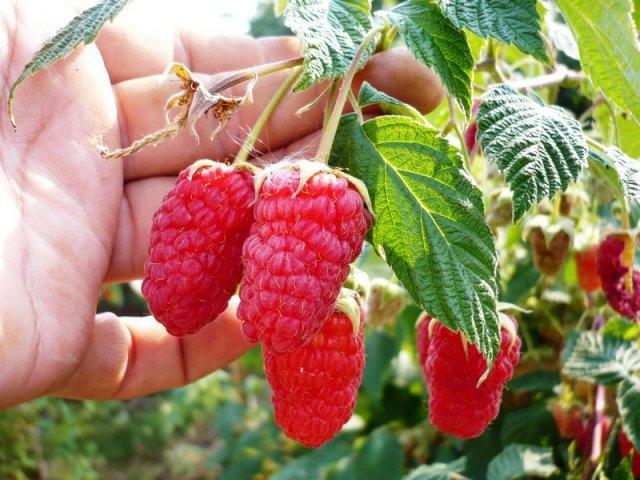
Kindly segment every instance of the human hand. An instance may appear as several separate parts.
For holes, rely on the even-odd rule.
[[[159,75],[171,61],[180,61],[213,84],[234,70],[300,56],[300,47],[293,38],[220,37],[209,31],[203,32],[140,20],[153,3],[141,1],[129,6],[115,22],[106,26],[95,45],[84,46],[64,60],[28,79],[18,90],[15,105],[18,127],[15,133],[4,114],[0,124],[0,409],[45,394],[76,398],[129,398],[187,384],[230,362],[251,347],[242,336],[233,306],[199,333],[181,338],[172,337],[152,318],[119,318],[109,313],[96,315],[97,298],[102,283],[135,279],[142,277],[151,217],[180,170],[201,157],[222,161],[233,157],[249,129],[288,73],[284,71],[259,80],[254,91],[255,102],[239,110],[213,142],[207,141],[216,121],[205,118],[198,123],[199,143],[186,130],[156,148],[147,148],[121,161],[102,159],[90,140],[96,134],[111,148],[128,146],[130,142],[164,125],[163,103],[179,84],[166,82],[159,86]],[[87,5],[83,2],[22,0],[0,3],[0,101],[6,105],[9,86],[45,39]],[[282,100],[256,145],[267,161],[275,161],[300,150],[313,155],[324,111],[322,103],[296,118],[295,112],[318,96],[325,87],[321,85]],[[443,95],[435,74],[416,63],[405,50],[392,50],[376,55],[359,76],[355,89],[363,79],[425,112],[435,107]],[[240,84],[233,93],[239,95],[244,87]]]

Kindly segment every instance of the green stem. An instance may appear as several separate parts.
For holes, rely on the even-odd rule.
[[[349,101],[354,111],[357,115],[359,123],[364,123],[364,119],[363,115],[362,110],[359,105],[357,100],[351,89],[349,89]]]
[[[296,67],[288,76],[274,95],[270,100],[251,130],[247,136],[234,162],[235,163],[246,162],[260,133],[266,124],[273,112],[280,102],[289,91],[300,75],[302,71],[302,67]]]
[[[607,147],[599,142],[587,136],[585,136],[586,142],[592,147],[597,150],[601,153],[606,154]]]
[[[614,144],[616,146],[620,146],[620,139],[618,126],[616,113],[615,108],[607,99],[603,97],[604,103],[607,107],[609,111],[611,118],[612,126],[612,130],[610,134],[609,142]]]
[[[340,81],[336,78],[331,84],[326,106],[325,113],[323,120],[323,131],[325,131],[334,108],[339,90],[338,86]]]
[[[452,128],[458,138],[460,145],[460,149],[462,152],[464,159],[464,164],[467,171],[471,172],[470,167],[470,159],[463,133],[460,128],[457,122],[456,108],[453,100],[451,96],[447,94],[447,98],[450,115],[450,120],[448,123]]]
[[[323,163],[328,163],[331,148],[335,137],[342,112],[350,91],[352,82],[359,68],[360,62],[366,51],[369,45],[384,27],[373,27],[363,39],[361,44],[355,54],[349,69],[346,74],[329,120],[324,130],[316,156],[316,160]]]
[[[553,198],[551,217],[550,219],[552,224],[558,221],[558,220],[560,216],[560,210],[562,198],[562,195],[563,194],[559,193]]]

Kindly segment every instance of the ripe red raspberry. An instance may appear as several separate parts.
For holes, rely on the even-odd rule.
[[[354,409],[365,362],[363,336],[363,313],[360,309],[360,323],[357,335],[354,335],[354,324],[346,314],[335,311],[325,320],[320,330],[304,347],[276,356],[263,347],[264,365],[267,378],[272,388],[276,422],[289,437],[298,441],[307,447],[318,447],[333,437],[350,418]]]
[[[194,333],[213,320],[225,309],[230,298],[235,292],[242,275],[241,255],[243,243],[248,236],[253,219],[254,186],[252,176],[249,171],[218,163],[202,161],[181,172],[175,186],[165,197],[161,206],[154,216],[150,236],[149,257],[145,265],[146,276],[142,285],[142,291],[155,318],[162,323],[170,334],[178,336]]]
[[[637,478],[640,477],[640,454],[635,450],[633,445],[621,427],[618,433],[619,453],[623,458],[632,453],[631,464],[633,476]]]
[[[428,354],[429,338],[429,334],[428,330],[431,319],[427,314],[423,313],[418,319],[416,327],[416,348],[418,355],[420,366],[424,373],[424,369]]]
[[[613,309],[625,316],[636,319],[640,316],[640,271],[633,270],[633,240],[629,235],[622,233],[608,235],[602,242],[598,249],[597,260],[598,272],[606,298]]]
[[[600,288],[601,284],[597,269],[597,246],[591,246],[583,251],[575,252],[574,256],[576,263],[578,280],[581,289],[587,293],[596,291]]]
[[[424,365],[424,375],[429,393],[429,420],[439,430],[463,439],[478,437],[498,414],[504,385],[512,377],[515,366],[519,363],[521,342],[517,334],[513,339],[504,326],[501,330],[501,341],[500,350],[490,374],[480,386],[476,386],[487,367],[486,361],[474,345],[468,344],[464,345],[461,335],[437,322],[433,325],[426,325],[427,332],[431,331],[427,343],[427,356]],[[505,317],[505,321],[512,321],[515,329],[517,322],[509,317]],[[428,323],[436,321],[431,319]]]
[[[318,332],[323,322],[333,310],[341,286],[349,274],[349,265],[361,252],[365,235],[371,224],[371,218],[358,191],[346,179],[326,171],[317,171],[307,179],[299,172],[313,163],[304,161],[304,166],[291,165],[278,168],[268,174],[261,187],[254,213],[255,221],[243,251],[244,275],[240,291],[241,302],[238,311],[245,337],[251,342],[262,341],[263,345],[274,353],[283,353],[303,345]]]

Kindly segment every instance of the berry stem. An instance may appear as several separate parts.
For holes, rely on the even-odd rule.
[[[335,106],[337,95],[339,91],[339,80],[337,79],[332,82],[330,88],[326,106],[325,110],[325,114],[323,120],[323,131],[326,130],[328,123]]]
[[[365,53],[369,45],[383,28],[379,26],[371,29],[363,39],[356,53],[346,74],[329,120],[324,130],[316,156],[316,160],[326,164],[328,161],[331,149],[342,113],[350,91],[352,83],[356,73],[359,69],[361,60]]]
[[[220,81],[211,87],[208,92],[213,95],[217,94],[237,84],[274,73],[301,65],[304,59],[302,56],[301,57],[268,64],[258,67],[254,67],[238,71],[237,73]]]
[[[251,130],[247,136],[236,157],[234,163],[246,162],[260,133],[268,121],[271,115],[280,102],[289,91],[300,75],[302,71],[302,67],[296,67],[288,76],[274,95],[270,100]]]

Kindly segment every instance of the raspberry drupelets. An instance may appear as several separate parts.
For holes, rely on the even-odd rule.
[[[213,320],[225,309],[230,298],[235,292],[242,275],[241,257],[243,244],[248,236],[253,219],[254,186],[252,176],[249,171],[214,162],[201,161],[182,171],[174,187],[165,197],[161,206],[154,216],[150,236],[149,257],[145,265],[145,277],[142,287],[143,293],[155,318],[162,323],[170,334],[178,336],[194,333]]]
[[[316,334],[333,309],[341,286],[349,272],[349,264],[355,260],[361,251],[365,235],[371,224],[371,218],[358,191],[347,180],[328,171],[318,171],[307,178],[299,172],[305,169],[294,164],[270,171],[261,186],[254,214],[255,222],[243,251],[244,275],[240,291],[241,302],[238,311],[245,337],[251,342],[262,341],[264,347],[274,353],[283,353],[303,345]]]
[[[423,344],[418,346],[418,352],[427,352],[423,367],[423,372],[429,394],[429,418],[431,423],[441,431],[463,439],[479,436],[498,414],[504,385],[512,377],[515,366],[519,363],[521,341],[517,335],[513,338],[504,326],[501,330],[501,343],[500,350],[490,374],[481,385],[476,386],[486,369],[487,363],[475,346],[471,344],[464,345],[460,334],[427,317],[419,324],[419,329],[425,329],[418,339]],[[516,321],[505,316],[505,321],[513,322],[513,330],[515,333]]]
[[[638,319],[640,312],[640,271],[633,270],[633,240],[629,235],[622,233],[608,235],[602,242],[598,249],[597,261],[598,267],[598,273],[600,277],[603,291],[611,307],[621,314],[633,319]]]
[[[318,447],[334,436],[351,417],[356,402],[358,389],[361,382],[364,365],[363,324],[363,315],[360,309],[360,323],[357,335],[354,335],[354,324],[346,314],[335,311],[325,320],[321,329],[308,344],[300,348],[281,355],[275,355],[263,348],[265,373],[273,391],[273,400],[276,422],[289,437],[298,441],[307,447]]]

